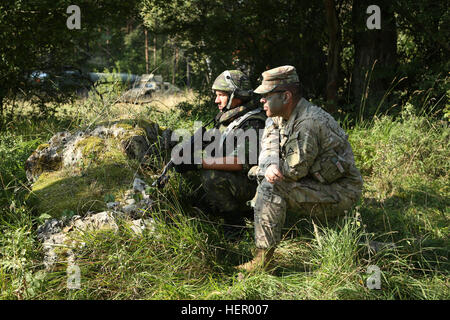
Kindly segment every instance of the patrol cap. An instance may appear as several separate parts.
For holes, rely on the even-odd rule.
[[[265,94],[270,92],[274,90],[278,86],[288,84],[299,84],[299,79],[295,67],[288,65],[284,65],[286,66],[282,66],[272,69],[268,70],[262,73],[263,79],[261,85],[257,87],[254,91],[254,93],[261,94]]]

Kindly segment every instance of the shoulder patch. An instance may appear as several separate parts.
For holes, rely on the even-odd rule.
[[[287,152],[286,156],[289,156],[293,154],[294,152],[293,148],[291,147],[290,146]]]

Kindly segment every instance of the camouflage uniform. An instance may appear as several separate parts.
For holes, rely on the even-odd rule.
[[[246,144],[244,147],[245,153],[245,161],[242,171],[237,172],[214,170],[201,170],[200,175],[206,199],[211,207],[216,211],[220,213],[225,212],[240,212],[252,209],[245,204],[255,195],[257,184],[249,179],[246,174],[254,163],[249,163],[250,153],[256,152],[258,156],[260,147]],[[233,137],[236,142],[239,137],[238,129],[246,130],[252,129],[258,132],[264,129],[266,116],[263,110],[253,108],[253,103],[248,103],[247,105],[238,107],[224,113],[216,126],[222,134],[226,131],[229,125],[234,121],[242,117],[250,111],[256,111],[251,115],[238,126],[231,130],[228,134],[229,137]],[[222,146],[225,150],[223,151],[224,156],[236,156],[240,145],[234,144],[235,148],[231,150],[226,150],[226,141],[224,141]]]
[[[240,217],[240,213],[252,210],[246,203],[255,195],[257,185],[255,181],[249,180],[247,173],[251,167],[256,163],[250,163],[250,158],[254,158],[256,162],[259,154],[259,132],[264,129],[266,117],[265,113],[261,108],[257,108],[251,100],[249,102],[225,112],[221,112],[217,115],[215,128],[211,130],[219,130],[224,140],[221,144],[222,148],[220,157],[237,157],[240,150],[241,146],[236,143],[240,141],[245,143],[241,150],[244,150],[245,156],[245,160],[242,171],[201,170],[196,173],[199,177],[203,187],[205,198],[209,206],[216,213],[227,216],[233,220]],[[240,98],[243,100],[249,100],[252,94],[250,84],[247,77],[241,72],[236,70],[230,70],[223,73],[215,80],[212,89],[230,92],[230,80],[224,76],[229,76],[233,82],[231,86],[235,85],[237,90],[230,94],[229,99],[236,98]],[[250,129],[255,130],[258,141],[257,145],[249,145],[248,140],[239,140],[242,133]],[[234,138],[233,149],[227,151],[227,139]]]
[[[345,214],[357,201],[361,195],[362,185],[362,177],[355,165],[352,149],[348,141],[348,137],[331,115],[327,113],[322,109],[301,98],[287,121],[279,117],[268,118],[261,143],[261,152],[259,158],[259,166],[251,169],[248,176],[252,178],[257,177],[259,183],[256,195],[252,202],[254,207],[255,225],[255,239],[257,248],[265,249],[276,246],[280,242],[287,209],[297,211],[300,215],[324,219]],[[270,70],[262,74],[264,78],[263,85],[257,88],[256,93],[266,93],[272,91],[278,84],[298,82],[298,78],[294,67],[286,66]],[[264,172],[272,164],[276,164],[284,176],[284,180],[270,184],[264,177]]]

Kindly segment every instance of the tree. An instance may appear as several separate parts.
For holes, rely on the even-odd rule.
[[[184,50],[186,56],[190,56],[193,86],[198,79],[205,79],[210,71],[213,78],[226,69],[240,68],[249,73],[254,85],[261,73],[267,69],[287,64],[296,66],[306,90],[312,96],[321,95],[324,90],[326,79],[325,54],[322,47],[327,40],[324,35],[325,17],[322,4],[312,0],[299,2],[291,0],[273,1],[262,0],[246,1],[221,0],[217,1],[195,0],[181,1],[143,0],[142,15],[147,27],[154,33],[171,35],[180,48]],[[209,66],[205,59],[209,58]]]
[[[328,42],[327,74],[326,96],[327,100],[327,110],[333,114],[336,110],[336,106],[337,100],[340,70],[341,42],[341,33],[335,1],[333,0],[324,0],[329,41]]]
[[[137,0],[124,2],[119,0],[101,0],[94,2],[87,0],[81,0],[76,2],[81,10],[81,29],[70,30],[66,24],[69,15],[66,11],[73,1],[65,0],[5,0],[0,3],[0,62],[0,128],[5,124],[4,102],[6,98],[20,94],[40,96],[41,88],[32,85],[28,80],[32,72],[37,70],[44,71],[50,74],[56,74],[62,70],[64,66],[82,67],[93,55],[86,48],[97,49],[94,43],[100,39],[99,34],[107,30],[112,30],[118,24],[125,25],[127,17],[136,12]],[[111,55],[106,47],[101,49]],[[54,94],[45,98],[56,98]]]
[[[367,20],[370,16],[367,12],[367,8],[374,3],[369,0],[354,0],[352,12],[354,28],[354,44],[355,48],[353,73],[352,82],[353,96],[356,103],[360,103],[360,114],[364,111],[365,105],[370,106],[366,111],[372,108],[377,107],[386,91],[389,87],[395,74],[397,66],[397,34],[396,23],[393,9],[391,5],[391,1],[385,0],[376,1],[380,11],[381,29],[369,29],[367,25]]]
[[[408,102],[421,108],[423,112],[433,110],[434,115],[444,110],[446,103],[446,95],[448,102],[449,82],[448,71],[450,67],[450,36],[448,29],[450,22],[450,14],[447,3],[429,0],[423,0],[411,2],[404,0],[398,0],[392,4],[397,14],[397,21],[399,33],[398,52],[401,76],[405,79],[398,88],[407,94],[402,96],[401,104]]]

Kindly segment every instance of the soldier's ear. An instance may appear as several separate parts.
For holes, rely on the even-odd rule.
[[[284,91],[283,94],[283,103],[286,104],[290,101],[291,98],[292,100],[292,93],[289,91]]]

